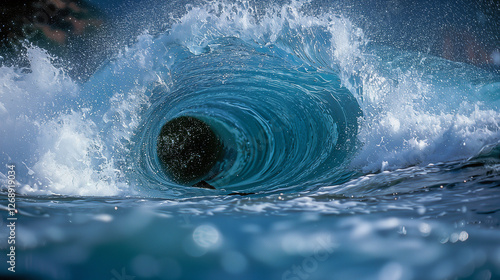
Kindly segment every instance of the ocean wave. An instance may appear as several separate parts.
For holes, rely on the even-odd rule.
[[[294,192],[317,186],[333,186],[364,174],[447,161],[465,160],[478,154],[482,148],[500,141],[498,105],[500,77],[484,70],[420,53],[405,52],[371,43],[360,29],[335,9],[312,15],[299,0],[283,6],[272,5],[259,12],[244,2],[230,4],[219,2],[192,7],[167,30],[154,36],[145,31],[134,44],[124,49],[81,86],[73,81],[51,62],[50,56],[38,48],[28,47],[32,69],[27,73],[13,67],[3,67],[0,113],[10,121],[0,126],[4,132],[26,130],[22,143],[11,143],[8,135],[2,138],[2,162],[23,162],[20,181],[24,193],[77,195],[82,196],[140,195],[169,198],[208,194],[214,192],[178,185],[162,171],[156,155],[156,138],[163,124],[177,116],[188,115],[203,119],[217,131],[226,147],[227,155],[218,167],[220,171],[207,180],[222,194],[235,191],[252,192]],[[22,98],[27,98],[33,106],[20,106]]]

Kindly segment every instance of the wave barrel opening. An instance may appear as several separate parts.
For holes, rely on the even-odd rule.
[[[182,184],[192,183],[196,180],[201,180],[214,166],[222,154],[222,146],[218,138],[209,125],[197,118],[186,116],[181,116],[166,123],[162,128],[157,140],[157,151],[158,157],[165,172],[175,181]]]

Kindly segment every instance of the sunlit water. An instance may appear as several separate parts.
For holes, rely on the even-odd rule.
[[[130,46],[122,48],[86,82],[77,82],[43,50],[33,46],[27,48],[31,71],[10,67],[0,67],[1,162],[2,202],[2,274],[30,279],[164,279],[500,279],[499,183],[500,155],[499,101],[500,77],[497,72],[375,42],[341,10],[315,10],[302,3],[259,7],[247,4],[216,3],[190,7],[181,17],[165,19],[169,24],[163,31],[143,32]],[[164,122],[181,115],[196,116],[211,124],[223,140],[227,154],[208,181],[218,190],[200,189],[178,185],[162,172],[156,154],[156,138]],[[16,274],[7,270],[8,164],[16,167]]]

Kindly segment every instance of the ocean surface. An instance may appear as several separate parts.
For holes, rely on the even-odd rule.
[[[94,1],[89,1],[108,18],[101,35],[75,43],[64,57],[26,41],[24,57],[30,66],[2,65],[0,71],[0,190],[2,217],[0,223],[1,279],[368,279],[392,280],[429,279],[500,279],[500,43],[499,1],[365,1],[221,1],[188,3],[184,1]],[[208,181],[216,190],[179,185],[163,172],[156,153],[156,139],[164,123],[179,116],[194,116],[211,125],[224,144],[226,153]]]

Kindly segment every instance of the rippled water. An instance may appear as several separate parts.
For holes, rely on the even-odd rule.
[[[1,275],[32,279],[280,279],[500,279],[500,255],[498,171],[500,137],[498,103],[500,80],[499,72],[449,60],[409,48],[402,49],[373,38],[355,23],[350,12],[316,3],[264,4],[214,2],[190,7],[179,16],[166,17],[164,29],[141,33],[131,45],[122,48],[85,82],[78,82],[43,49],[28,46],[27,56],[31,63],[30,71],[4,66],[0,68],[0,113],[3,117],[0,159],[6,168],[0,171],[2,186],[2,247],[8,254],[8,165],[16,165],[16,273],[0,270]],[[156,140],[163,124],[177,116],[195,116],[209,123],[224,144],[225,156],[207,180],[216,190],[177,185],[163,172],[156,154]]]

